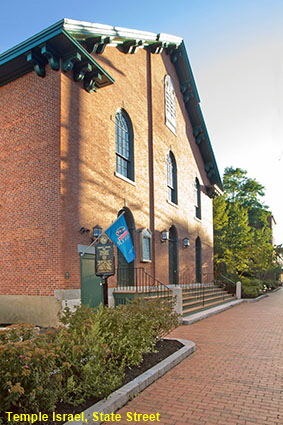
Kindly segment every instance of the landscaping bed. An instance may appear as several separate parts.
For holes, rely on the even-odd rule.
[[[182,343],[176,340],[166,340],[161,340],[156,343],[155,348],[156,352],[146,353],[148,354],[143,355],[143,361],[139,366],[135,366],[126,368],[125,375],[122,386],[131,381],[140,375],[183,347]],[[102,399],[95,397],[91,397],[79,406],[73,406],[67,403],[59,403],[56,408],[56,413],[61,414],[78,414],[82,412]],[[61,425],[66,421],[50,421],[44,422],[48,425]]]
[[[4,424],[8,421],[9,425],[29,423],[31,412],[35,417],[38,411],[46,415],[42,420],[47,423],[46,417],[55,425],[55,419],[61,424],[70,419],[59,416],[54,418],[52,412],[68,414],[84,411],[88,407],[107,397],[116,390],[181,347],[181,343],[164,341],[164,336],[178,325],[178,317],[173,309],[174,301],[150,300],[135,299],[129,304],[112,309],[100,306],[96,311],[84,306],[79,307],[75,312],[65,311],[60,328],[42,333],[36,327],[26,324],[10,326],[0,332],[0,425]],[[13,412],[8,419],[4,412]],[[35,419],[36,423],[42,419]]]

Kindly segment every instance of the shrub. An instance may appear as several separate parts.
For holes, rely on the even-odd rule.
[[[0,330],[0,343],[16,342],[23,341],[33,338],[38,332],[37,328],[34,326],[29,324],[23,323],[19,324],[17,324],[11,325],[5,328]]]
[[[66,309],[62,322],[64,326],[55,331],[40,335],[36,335],[35,328],[28,325],[15,326],[1,334],[0,357],[0,408],[2,412],[10,411],[22,413],[52,411],[60,400],[77,406],[91,396],[102,398],[108,395],[122,383],[125,367],[141,364],[143,354],[154,350],[155,342],[178,324],[178,317],[172,310],[173,302],[149,301],[138,299],[124,306],[113,309],[100,307],[96,310],[82,305],[73,313]]]
[[[59,367],[61,371],[62,381],[60,397],[66,402],[79,404],[89,396],[103,397],[108,395],[122,383],[125,367],[141,364],[143,354],[154,350],[155,342],[162,336],[178,324],[178,319],[176,314],[172,312],[173,302],[151,301],[146,301],[142,299],[136,299],[125,305],[121,305],[114,309],[99,307],[96,311],[84,306],[78,307],[74,313],[67,310],[62,322],[67,326],[58,333],[57,342],[63,353],[64,358],[61,357]]]
[[[0,411],[4,412],[9,410],[14,412],[27,413],[40,411],[43,408],[47,410],[54,409],[57,398],[57,387],[56,376],[54,372],[56,364],[56,354],[52,346],[38,338],[39,345],[36,339],[17,342],[10,342],[0,345]]]
[[[259,296],[262,292],[263,288],[263,283],[261,280],[257,279],[251,279],[244,277],[241,278],[242,286],[242,297],[245,298],[255,298]]]

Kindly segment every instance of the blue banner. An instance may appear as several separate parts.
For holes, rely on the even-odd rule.
[[[106,235],[109,237],[122,253],[128,263],[132,262],[136,256],[132,240],[126,222],[124,215],[120,215],[116,221],[105,231]]]

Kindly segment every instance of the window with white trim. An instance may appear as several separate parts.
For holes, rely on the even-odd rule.
[[[151,249],[152,241],[152,235],[149,229],[143,229],[141,232],[140,236],[141,240],[141,261],[144,262],[151,262],[152,260],[152,247]]]
[[[115,118],[116,136],[116,172],[121,175],[131,180],[134,180],[134,165],[133,142],[133,134],[132,125],[129,117],[127,113],[123,110],[119,110],[116,114]]]
[[[175,92],[172,81],[171,77],[168,75],[165,76],[164,84],[165,106],[165,123],[168,128],[174,133],[176,133],[176,105]]]

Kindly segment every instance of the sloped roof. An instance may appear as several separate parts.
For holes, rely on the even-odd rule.
[[[186,108],[193,128],[195,139],[203,159],[207,176],[211,184],[211,197],[215,192],[212,188],[215,185],[222,189],[222,183],[200,106],[200,100],[183,39],[172,35],[161,33],[155,33],[67,19],[63,19],[39,33],[0,55],[0,86],[34,70],[40,78],[45,76],[45,68],[48,63],[53,70],[61,69],[66,72],[71,71],[76,81],[83,81],[84,88],[90,93],[115,82],[109,73],[92,57],[91,52],[102,53],[107,45],[114,46],[126,54],[132,54],[142,47],[148,49],[153,53],[158,54],[165,50],[175,67]]]

